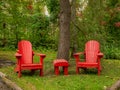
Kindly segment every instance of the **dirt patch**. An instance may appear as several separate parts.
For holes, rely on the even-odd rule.
[[[120,80],[119,80],[110,87],[105,90],[120,90]]]
[[[14,65],[15,63],[13,61],[9,60],[1,59],[0,57],[0,69],[2,67]]]
[[[13,90],[9,87],[3,82],[1,78],[0,79],[0,90]]]
[[[13,65],[16,64],[14,62],[10,60],[6,60],[6,59],[0,57],[0,68]],[[7,85],[6,85],[2,79],[0,77],[0,90],[14,90],[12,89]]]

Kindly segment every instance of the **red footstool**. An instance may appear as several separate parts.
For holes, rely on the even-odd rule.
[[[63,67],[64,75],[68,75],[68,67],[69,65],[67,60],[63,59],[57,59],[53,61],[54,69],[56,75],[59,75],[59,67]]]

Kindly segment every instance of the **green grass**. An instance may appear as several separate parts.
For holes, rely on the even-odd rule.
[[[78,76],[75,72],[75,61],[76,60],[72,59],[68,62],[70,63],[69,70],[69,74],[68,76],[64,76],[62,73],[58,76],[55,76],[53,71],[54,71],[53,67],[52,62],[56,57],[56,52],[52,51],[45,51],[41,53],[45,53],[47,56],[44,61],[44,75],[43,77],[39,77],[39,71],[36,71],[34,75],[30,75],[29,71],[25,71],[22,73],[22,77],[20,78],[17,77],[17,73],[14,72],[14,67],[16,66],[12,66],[0,68],[0,71],[6,74],[8,77],[10,79],[18,85],[24,90],[104,90],[105,88],[110,86],[118,80],[119,80],[120,76],[120,61],[118,60],[108,60],[102,59],[101,63],[102,65],[102,71],[100,76],[97,75],[97,71],[95,69],[89,70],[86,71],[88,72],[83,72],[85,71],[81,70],[81,74],[78,74]],[[0,51],[0,57],[6,58],[11,60],[15,62],[16,60],[14,56],[15,51]],[[35,58],[34,58],[36,61],[37,62],[39,58],[35,56]],[[38,50],[37,52],[39,52]]]

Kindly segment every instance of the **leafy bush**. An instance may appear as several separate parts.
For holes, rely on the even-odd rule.
[[[105,47],[104,54],[106,56],[103,56],[107,59],[111,58],[112,59],[120,59],[120,48],[112,47]]]

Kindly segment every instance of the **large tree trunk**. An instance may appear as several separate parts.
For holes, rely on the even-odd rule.
[[[60,0],[60,33],[59,40],[58,51],[57,58],[60,59],[64,59],[69,60],[69,56],[70,42],[70,25],[71,13],[71,9],[69,0]]]

